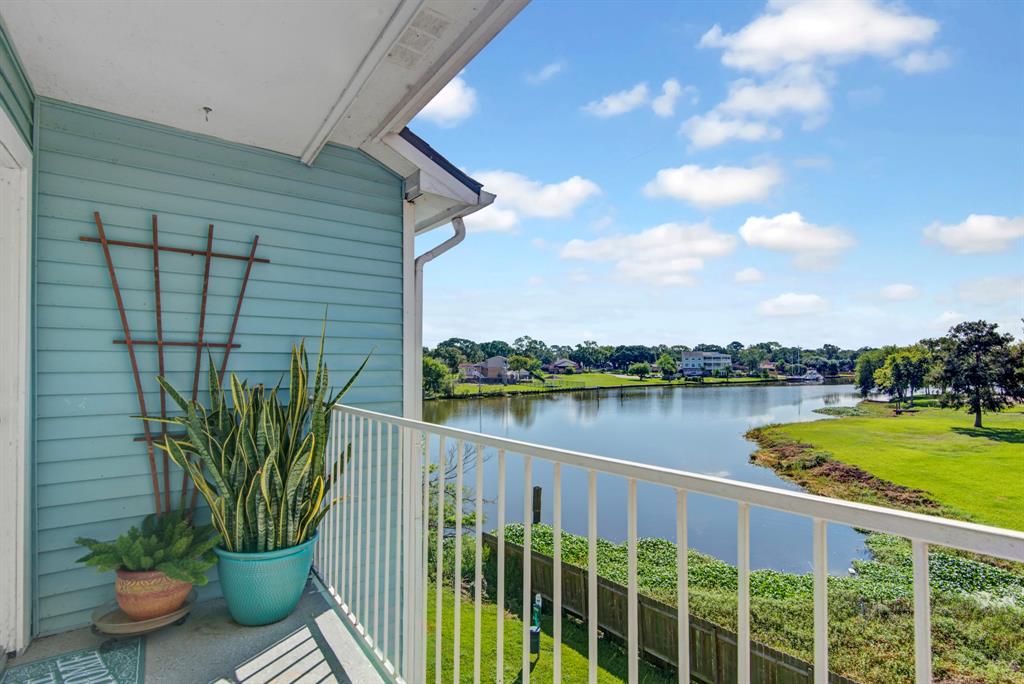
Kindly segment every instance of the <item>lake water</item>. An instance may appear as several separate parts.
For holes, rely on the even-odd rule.
[[[425,421],[508,438],[792,490],[799,487],[748,461],[756,446],[742,437],[749,428],[772,423],[830,419],[813,411],[824,406],[853,406],[859,401],[851,385],[668,387],[634,388],[465,400],[438,400],[424,403]],[[804,573],[811,570],[811,520],[772,510],[751,508],[751,567]],[[734,564],[736,560],[736,503],[690,493],[688,531],[690,546]],[[641,537],[675,538],[675,493],[666,487],[638,483],[638,532]],[[598,476],[598,536],[621,542],[626,538],[626,481],[614,476]],[[563,528],[570,532],[586,535],[587,476],[581,469],[562,467]],[[846,526],[829,525],[829,572],[843,575],[853,559],[866,557],[862,534]],[[523,521],[522,457],[507,456],[507,521]],[[495,455],[488,450],[484,457],[485,512],[489,526],[496,520],[497,468]],[[532,484],[543,487],[543,522],[551,523],[551,465],[534,459]],[[471,488],[476,476],[470,466],[464,482]]]

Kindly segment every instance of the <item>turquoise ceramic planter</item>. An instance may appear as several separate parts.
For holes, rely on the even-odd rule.
[[[302,595],[312,563],[314,545],[318,536],[317,532],[313,537],[303,544],[271,552],[253,553],[238,553],[216,548],[221,589],[232,617],[239,624],[253,626],[270,624],[282,620],[293,611]]]

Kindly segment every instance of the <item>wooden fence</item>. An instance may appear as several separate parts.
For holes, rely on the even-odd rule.
[[[690,619],[690,652],[691,680],[703,684],[731,684],[737,681],[737,656],[736,633],[692,615]],[[676,607],[642,595],[638,597],[639,650],[642,658],[661,666],[676,667],[678,654],[677,641],[678,624]],[[751,642],[751,683],[756,684],[812,684],[814,668],[811,664],[756,642]],[[625,643],[627,635],[627,587],[598,576],[598,625],[605,635]],[[584,621],[587,616],[587,569],[562,563],[562,606],[564,611]],[[531,595],[540,594],[551,604],[553,593],[553,558],[533,551],[531,555]],[[506,564],[507,592],[521,593],[522,546],[506,541]],[[484,533],[484,546],[492,552],[488,563],[496,562],[497,537]],[[857,684],[852,680],[830,672],[830,684]]]

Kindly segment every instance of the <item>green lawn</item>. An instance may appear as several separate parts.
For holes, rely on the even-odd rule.
[[[563,620],[562,682],[586,682],[588,676],[587,635],[585,626],[569,620]],[[509,684],[522,682],[522,620],[506,612],[504,616],[504,681]],[[481,642],[481,682],[496,682],[497,604],[485,601],[482,607]],[[461,600],[460,682],[473,682],[474,608],[471,596]],[[628,662],[623,648],[602,639],[599,643],[598,681],[604,683],[623,682],[627,680]],[[443,591],[442,624],[442,681],[451,682],[453,676],[454,592],[446,587]],[[553,682],[552,661],[554,648],[551,615],[542,615],[541,654],[531,656],[531,682]],[[434,682],[435,654],[435,589],[431,584],[428,595],[427,682]],[[640,681],[646,684],[669,684],[677,680],[671,673],[640,662]]]
[[[700,386],[697,382],[667,381],[660,377],[651,377],[641,380],[635,377],[620,377],[616,374],[595,372],[553,376],[555,387],[550,387],[537,381],[529,383],[511,385],[460,383],[456,386],[456,396],[483,394],[511,394],[547,392],[564,390],[648,386],[679,385]],[[736,384],[762,382],[760,378],[737,377],[728,379],[720,378],[704,378],[704,384]]]
[[[882,479],[928,492],[939,502],[965,513],[977,522],[1024,531],[1024,409],[984,414],[984,428],[973,428],[973,417],[961,411],[922,406],[917,413],[907,413],[896,417],[887,405],[865,402],[860,406],[868,415],[785,425],[771,428],[788,437],[828,453],[834,459],[860,468]]]

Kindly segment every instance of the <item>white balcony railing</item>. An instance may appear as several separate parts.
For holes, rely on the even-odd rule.
[[[480,681],[483,667],[494,668],[496,682],[504,682],[504,620],[497,620],[495,663],[482,663],[481,637],[484,452],[497,456],[497,598],[505,601],[506,457],[518,453],[523,463],[522,490],[524,521],[522,683],[530,682],[529,638],[532,468],[535,462],[551,463],[554,564],[553,613],[561,616],[562,467],[579,469],[587,474],[588,615],[597,615],[597,475],[617,476],[626,482],[628,571],[627,632],[628,681],[637,682],[639,671],[637,565],[637,482],[649,483],[674,490],[676,522],[680,682],[690,682],[687,540],[687,494],[696,493],[737,502],[738,616],[737,625],[738,683],[750,684],[750,507],[761,507],[803,516],[813,521],[814,684],[828,682],[827,524],[834,523],[905,537],[912,544],[915,676],[916,684],[931,683],[931,636],[928,549],[933,544],[1024,563],[1024,533],[817,496],[515,441],[340,405],[335,410],[329,454],[336,464],[342,444],[350,444],[350,461],[331,495],[341,500],[322,525],[316,560],[317,571],[348,619],[394,681],[426,682],[427,660],[428,543],[436,546],[435,577],[442,578],[443,523],[428,526],[429,518],[443,521],[445,497],[437,496],[434,511],[430,496],[431,472],[446,473],[454,468],[456,511],[461,511],[467,446],[475,449],[474,597],[473,673],[460,673],[461,623],[461,591],[454,591],[453,638],[442,639],[440,619],[435,620],[434,663],[442,663],[442,648],[453,648],[453,682]],[[589,682],[597,681],[598,619],[587,619]],[[561,681],[561,619],[553,620],[553,680]],[[463,517],[456,515],[454,540],[455,579],[462,577]],[[436,615],[441,616],[443,589],[440,579],[433,587]],[[441,667],[435,667],[434,681],[442,682]],[[449,446],[454,444],[454,463],[448,463]]]

